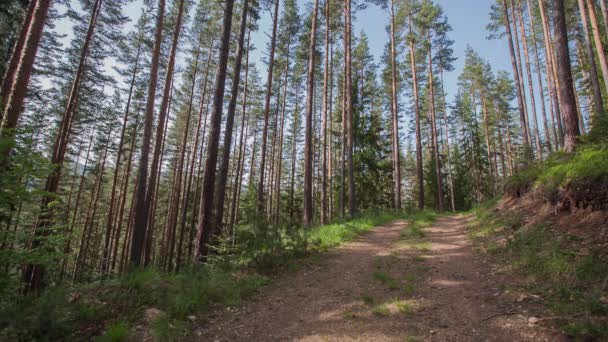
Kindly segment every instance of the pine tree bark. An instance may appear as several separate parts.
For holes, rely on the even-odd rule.
[[[530,29],[532,36],[532,46],[534,51],[537,79],[538,84],[541,103],[541,111],[543,118],[543,122],[545,138],[545,143],[550,153],[552,150],[552,146],[549,128],[548,125],[546,108],[544,90],[542,76],[541,72],[542,66],[541,66],[538,48],[538,42],[536,34],[534,18],[532,11],[532,6],[530,0],[526,0],[527,4],[528,15],[530,22]]]
[[[593,46],[591,40],[591,35],[589,31],[589,26],[586,7],[584,0],[578,0],[578,4],[582,22],[584,43],[587,55],[589,67],[590,79],[592,87],[593,95],[594,114],[596,118],[603,114],[604,112],[602,95],[597,68],[595,61]]]
[[[528,88],[530,95],[530,105],[532,109],[531,117],[532,117],[536,147],[537,159],[542,161],[542,145],[539,132],[535,98],[532,78],[532,74],[530,66],[530,62],[528,44],[526,32],[524,25],[524,20],[521,8],[521,0],[517,0],[517,7],[513,10],[515,10],[514,16],[518,17],[519,20],[515,20],[518,22],[522,40],[524,52],[525,66],[528,84]]]
[[[416,128],[415,126],[416,144],[416,165],[418,184],[418,207],[420,210],[424,210],[424,179],[423,168],[421,135],[420,120],[420,111],[418,90],[418,86],[416,64],[414,39],[413,34],[412,13],[409,14],[409,32],[410,36],[409,40],[410,52],[410,60],[412,76],[412,86],[414,98],[415,114]]]
[[[558,76],[562,81],[558,90],[561,94],[562,101],[561,102],[562,113],[564,120],[565,128],[564,149],[569,152],[573,151],[576,146],[576,139],[580,134],[578,123],[578,119],[575,96],[573,88],[573,80],[569,52],[565,12],[563,0],[556,0],[554,3],[555,7],[554,9],[553,18],[555,33],[555,44],[557,51],[557,68]]]
[[[303,223],[305,227],[311,227],[313,219],[313,199],[312,195],[313,165],[313,148],[312,125],[314,108],[313,104],[315,85],[315,64],[316,42],[317,19],[318,11],[318,0],[314,0],[310,38],[308,53],[307,82],[306,112],[305,127],[304,169],[304,206]]]
[[[233,132],[234,120],[239,91],[239,86],[241,77],[242,61],[245,48],[245,35],[247,31],[247,20],[249,9],[249,0],[244,0],[243,4],[237,50],[234,69],[233,71],[234,75],[232,83],[231,96],[228,107],[225,126],[224,141],[221,160],[215,193],[216,204],[215,205],[215,222],[209,228],[215,235],[219,234],[222,229],[225,197],[229,166]]]
[[[37,51],[42,35],[51,0],[32,0],[26,14],[20,33],[8,64],[6,74],[3,79],[0,91],[0,138],[12,140],[14,135],[14,129],[23,110],[23,106]],[[9,154],[12,143],[0,148],[0,172],[5,170],[9,162]],[[100,0],[98,0],[92,18],[96,20],[96,14],[99,10]]]
[[[604,81],[604,85],[607,92],[608,92],[608,64],[602,41],[597,18],[595,6],[595,1],[586,0],[590,20],[595,44],[601,71]],[[585,29],[588,30],[588,28],[585,24],[585,19],[583,16],[583,24]],[[581,16],[584,11],[583,6],[581,9]],[[591,54],[589,59],[593,59],[593,54]],[[581,1],[579,1],[579,6],[581,5]]]
[[[394,0],[390,0],[390,33],[391,55],[391,99],[392,121],[392,148],[393,170],[393,178],[394,208],[398,210],[401,209],[401,178],[400,155],[399,132],[399,119],[398,110],[397,87],[397,73],[396,56],[395,27]]]
[[[323,107],[322,130],[322,159],[321,202],[321,209],[320,216],[321,224],[326,224],[328,220],[328,188],[327,190],[328,182],[328,155],[327,151],[328,143],[327,131],[328,113],[328,108],[329,68],[329,56],[330,54],[329,49],[330,27],[330,11],[329,0],[325,0],[325,19],[326,23],[325,34],[325,41],[324,72]]]
[[[90,45],[93,38],[99,12],[101,8],[102,0],[97,0],[94,4],[85,38],[81,52],[78,66],[69,95],[58,134],[52,151],[51,162],[55,167],[48,177],[44,188],[46,195],[43,196],[41,203],[41,212],[36,223],[34,231],[35,238],[30,243],[29,249],[34,250],[40,247],[42,243],[41,238],[47,237],[51,233],[49,228],[52,223],[52,214],[51,209],[47,206],[53,201],[53,195],[58,191],[60,178],[72,124],[77,105],[80,86],[84,73],[86,61],[89,54]],[[24,286],[23,291],[26,293],[41,290],[44,286],[43,281],[45,269],[42,265],[29,264],[24,268],[23,273]]]
[[[435,102],[434,86],[433,63],[432,56],[431,35],[429,30],[428,37],[428,55],[429,81],[430,100],[431,127],[432,143],[432,148],[435,161],[435,168],[437,192],[437,208],[439,212],[443,212],[443,190],[441,172],[441,161],[439,151],[436,117]]]
[[[195,252],[195,260],[204,261],[209,252],[209,247],[213,233],[213,217],[212,209],[214,206],[214,190],[218,153],[225,85],[227,71],[228,57],[230,49],[230,35],[232,23],[234,0],[226,0],[224,7],[223,21],[215,86],[212,109],[209,135],[207,146],[207,153],[199,213],[199,220],[197,226],[197,234]],[[226,139],[230,139],[227,135]]]
[[[525,104],[522,93],[522,89],[520,81],[519,74],[511,30],[509,16],[509,12],[507,2],[507,0],[503,0],[504,17],[505,23],[504,23],[507,34],[507,37],[513,70],[513,74],[515,82],[516,92],[517,97],[518,101],[518,106],[520,117],[520,122],[522,130],[522,137],[524,148],[530,148],[529,134],[527,131],[527,126],[525,110]]]
[[[143,35],[143,31],[140,35],[135,61],[131,77],[125,112],[123,119],[120,138],[117,150],[116,162],[115,167],[112,184],[109,206],[108,210],[102,260],[102,265],[101,270],[103,273],[107,272],[109,263],[110,239],[113,232],[114,212],[120,165],[122,160],[127,125],[130,113],[131,102],[136,79],[139,69],[139,63],[141,51]]]
[[[140,154],[135,195],[135,201],[133,210],[134,214],[133,230],[131,234],[130,251],[130,263],[136,267],[140,267],[142,259],[146,233],[149,208],[146,200],[149,189],[147,188],[148,180],[148,168],[152,130],[152,126],[154,119],[154,109],[158,76],[159,63],[163,29],[164,24],[165,0],[159,0],[153,49],[152,50],[151,66],[143,126],[143,131]]]
[[[532,134],[530,131],[530,123],[528,107],[528,102],[527,95],[525,89],[525,83],[523,71],[521,54],[518,30],[518,19],[516,14],[515,5],[514,6],[515,0],[510,0],[510,5],[512,14],[513,26],[513,30],[511,31],[513,35],[513,41],[515,46],[516,58],[516,62],[518,74],[520,90],[524,106],[524,110],[526,127],[527,140],[532,144]],[[525,153],[531,153],[525,157],[529,158],[533,158],[532,150],[526,150]],[[529,147],[532,148],[531,144]]]
[[[347,130],[347,150],[346,154],[348,166],[349,192],[348,196],[349,204],[349,214],[351,218],[355,216],[356,212],[356,202],[355,193],[354,172],[353,149],[354,148],[353,121],[352,83],[352,54],[351,52],[352,38],[351,0],[345,0],[346,6],[346,16],[345,35],[347,38],[347,43],[345,47],[346,51],[346,108]]]
[[[244,132],[249,120],[248,119],[247,106],[249,66],[250,36],[251,32],[248,31],[247,43],[246,47],[245,70],[241,115],[241,124],[239,136],[239,151],[237,159],[237,168],[235,174],[235,185],[233,189],[232,202],[230,216],[230,226],[233,230],[234,234],[234,227],[237,221],[237,208],[240,202],[238,199],[242,182],[243,169],[244,167],[246,134]]]
[[[136,229],[144,229],[146,232],[146,243],[149,247],[153,237],[154,227],[150,217],[153,216],[153,196],[156,196],[157,190],[157,181],[160,173],[159,169],[161,164],[160,161],[162,153],[165,134],[165,127],[168,115],[169,101],[170,101],[173,84],[174,69],[176,56],[184,10],[185,0],[180,0],[178,6],[178,11],[172,39],[172,43],[167,67],[161,104],[159,109],[158,122],[156,129],[155,141],[150,174],[147,182],[144,213],[146,213],[146,217],[141,221],[136,223]],[[149,248],[146,248],[144,262],[144,266],[148,265],[149,257]],[[139,223],[144,227],[137,227]],[[136,220],[138,216],[136,213]]]
[[[273,17],[273,26],[270,49],[265,101],[264,108],[264,123],[262,133],[262,138],[260,156],[260,162],[259,167],[260,171],[257,192],[257,213],[259,217],[262,217],[264,213],[264,190],[266,155],[267,151],[268,130],[270,106],[270,101],[272,94],[272,87],[274,63],[274,59],[276,44],[277,27],[279,11],[279,0],[275,0],[275,5]]]

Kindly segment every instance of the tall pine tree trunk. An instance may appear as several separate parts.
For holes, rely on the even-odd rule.
[[[228,178],[228,172],[232,140],[235,112],[238,98],[240,79],[241,79],[242,59],[245,48],[245,34],[247,30],[247,18],[249,10],[249,0],[244,0],[241,17],[240,30],[237,44],[237,51],[235,59],[234,74],[232,83],[231,96],[228,106],[225,128],[223,149],[215,193],[216,202],[215,205],[215,224],[212,224],[210,228],[215,234],[219,234],[222,227],[226,186]]]
[[[431,39],[431,35],[429,30],[428,37],[428,50],[429,86],[431,123],[432,145],[433,154],[435,161],[435,168],[437,192],[437,208],[439,212],[443,211],[443,190],[441,172],[441,161],[439,151],[436,117],[434,94],[434,83],[433,66]]]
[[[421,135],[420,120],[420,111],[418,89],[417,72],[416,68],[415,47],[414,38],[412,34],[413,27],[412,22],[412,12],[409,15],[409,32],[411,36],[409,40],[410,54],[410,60],[412,76],[412,86],[414,98],[415,121],[416,149],[416,165],[418,184],[418,208],[423,211],[424,208],[424,179],[423,168]]]
[[[153,49],[152,50],[151,66],[143,126],[143,131],[140,154],[135,195],[133,197],[135,200],[133,211],[134,215],[133,230],[131,234],[130,251],[130,261],[133,266],[140,267],[144,247],[146,234],[148,213],[149,209],[146,202],[147,192],[148,168],[152,130],[154,118],[154,109],[158,76],[159,62],[163,28],[164,24],[165,0],[159,0]]]
[[[214,189],[217,163],[223,104],[229,51],[230,51],[230,35],[232,23],[234,0],[227,0],[224,4],[224,10],[223,21],[215,86],[212,108],[210,127],[207,146],[207,153],[199,213],[199,218],[197,226],[197,234],[195,252],[195,260],[203,260],[208,255],[209,249],[209,245],[213,232],[213,225],[212,208],[214,208]]]
[[[573,86],[573,80],[569,52],[565,12],[563,0],[555,0],[554,17],[553,19],[555,32],[555,43],[557,51],[557,66],[558,76],[562,81],[558,90],[561,94],[562,101],[561,102],[562,113],[564,120],[565,128],[564,149],[570,152],[574,150],[576,146],[576,139],[580,134],[578,123],[578,117],[575,96]]]
[[[394,208],[398,210],[401,209],[401,178],[400,155],[399,132],[399,123],[397,91],[397,73],[396,56],[395,27],[394,0],[390,0],[390,33],[391,55],[391,99],[392,121],[392,151],[393,173],[393,178]]]
[[[515,83],[518,106],[520,117],[520,122],[522,130],[522,136],[524,148],[529,148],[530,146],[529,135],[527,131],[527,127],[525,109],[525,104],[522,93],[522,88],[520,84],[519,71],[518,72],[517,59],[515,53],[511,31],[509,16],[509,12],[507,2],[507,0],[503,0],[504,17],[505,23],[504,23],[507,34],[507,38],[508,42]]]
[[[277,27],[279,10],[279,0],[275,0],[275,5],[273,17],[273,26],[269,57],[269,61],[264,110],[264,123],[262,132],[259,170],[260,170],[257,192],[257,213],[259,217],[262,217],[264,213],[264,182],[267,147],[269,115],[270,109],[270,101],[272,94],[272,87],[274,63],[274,59],[276,44]]]
[[[51,162],[55,167],[47,178],[44,190],[45,194],[42,199],[41,204],[41,212],[35,225],[34,231],[35,237],[30,243],[29,249],[34,250],[43,246],[42,238],[46,237],[51,233],[49,229],[52,223],[52,209],[47,206],[54,200],[54,195],[58,190],[63,164],[70,134],[70,129],[73,122],[78,101],[80,86],[84,73],[85,66],[89,53],[91,41],[93,40],[94,32],[101,7],[102,0],[97,0],[94,4],[85,38],[81,52],[78,67],[69,94],[59,131],[52,151]],[[43,287],[44,269],[44,265],[28,264],[23,270],[24,292],[40,291]]]
[[[305,227],[311,227],[313,219],[313,199],[312,195],[313,165],[313,140],[312,133],[313,129],[312,125],[314,108],[313,104],[315,85],[315,64],[316,42],[317,19],[318,11],[318,0],[314,0],[310,38],[308,53],[307,82],[306,112],[305,129],[304,169],[304,208],[303,223]]]

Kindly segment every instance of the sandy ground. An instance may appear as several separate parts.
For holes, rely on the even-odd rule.
[[[542,317],[544,311],[540,305],[516,299],[508,293],[509,282],[515,280],[495,272],[496,268],[487,258],[474,252],[466,233],[467,216],[452,216],[438,219],[433,226],[427,228],[425,241],[400,239],[400,232],[408,230],[406,221],[396,221],[375,228],[355,241],[333,250],[316,262],[310,263],[302,269],[282,276],[253,299],[244,303],[240,308],[228,308],[216,314],[196,333],[202,341],[563,341],[563,337],[532,317]]]

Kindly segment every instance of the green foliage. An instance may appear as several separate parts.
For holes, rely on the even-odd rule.
[[[502,213],[494,213],[495,204],[488,204],[474,210],[477,218],[471,227],[471,235],[477,245],[498,255],[505,266],[517,270],[527,276],[529,290],[541,295],[549,307],[558,317],[562,317],[558,321],[565,331],[577,340],[602,340],[608,338],[608,325],[603,318],[608,314],[608,306],[600,300],[603,294],[602,285],[608,276],[608,264],[598,251],[582,252],[566,243],[564,239],[557,239],[546,226],[541,223],[524,226],[520,215],[514,212],[506,211]],[[499,244],[498,241],[507,241]]]
[[[128,340],[129,330],[127,323],[123,322],[119,322],[109,326],[106,331],[101,337],[96,340],[99,342],[123,342]]]

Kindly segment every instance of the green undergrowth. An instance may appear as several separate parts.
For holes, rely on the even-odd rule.
[[[86,284],[65,284],[53,287],[38,296],[15,296],[10,299],[4,298],[0,299],[0,340],[21,341],[91,340],[106,341],[123,341],[140,339],[143,333],[159,341],[170,340],[187,340],[193,328],[203,326],[209,312],[216,306],[237,306],[271,281],[272,277],[285,270],[285,265],[297,265],[301,261],[321,260],[324,252],[354,238],[378,225],[408,216],[400,212],[365,216],[314,228],[303,234],[306,243],[295,244],[292,240],[279,238],[263,252],[257,251],[222,249],[203,267],[190,268],[178,274],[168,274],[151,268],[132,272],[118,278]],[[162,314],[150,321],[146,317],[146,310],[155,309]]]
[[[530,191],[534,191],[541,197],[553,203],[562,202],[566,199],[572,205],[585,207],[590,206],[597,209],[603,209],[607,205],[605,195],[608,188],[608,144],[581,144],[574,153],[555,152],[541,163],[534,163],[527,168],[519,171],[505,181],[505,192],[509,195],[519,197]]]
[[[470,234],[476,247],[494,255],[506,272],[516,272],[525,276],[527,290],[540,296],[547,307],[555,314],[557,324],[575,340],[583,341],[608,339],[608,305],[604,288],[608,277],[608,263],[598,250],[577,248],[574,237],[564,236],[558,237],[547,224],[541,223],[525,225],[521,215],[514,211],[505,210],[495,211],[495,200],[473,210],[475,218],[470,227]]]

